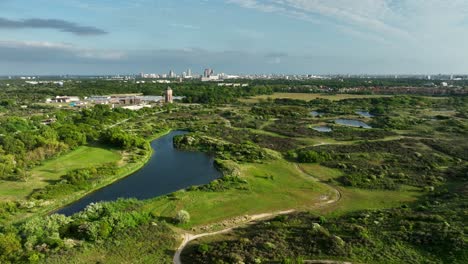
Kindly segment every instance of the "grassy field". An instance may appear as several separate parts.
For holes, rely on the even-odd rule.
[[[403,186],[401,190],[394,191],[382,190],[369,190],[354,188],[337,187],[340,191],[342,195],[341,201],[337,203],[325,208],[320,209],[319,212],[328,216],[338,216],[350,212],[362,210],[366,210],[381,209],[399,207],[400,205],[410,203],[416,201],[423,193],[418,188],[407,186]]]
[[[419,196],[423,194],[418,188],[407,186],[403,186],[401,190],[394,191],[382,190],[369,190],[356,188],[340,187],[336,187],[342,195],[341,200],[337,203],[320,209],[319,212],[332,216],[336,215],[340,215],[347,212],[370,209],[377,209],[397,207],[402,204],[415,201]],[[322,181],[331,181],[343,175],[341,171],[316,164],[299,164],[302,170]]]
[[[113,162],[117,162],[121,159],[121,155],[116,151],[103,148],[86,146],[82,146],[68,153],[57,158],[46,161],[40,166],[34,168],[31,172],[31,177],[26,182],[0,181],[0,199],[4,200],[17,199],[22,199],[29,195],[34,189],[41,188],[57,180],[68,171],[70,170],[88,167]]]
[[[326,99],[334,101],[337,101],[346,99],[365,98],[388,97],[388,95],[363,95],[345,94],[327,95],[329,94],[306,93],[275,93],[272,95],[266,95],[256,96],[251,98],[239,100],[246,103],[258,103],[261,99],[265,100],[269,98],[274,99],[294,99],[310,101],[311,100],[320,98],[321,99]]]
[[[339,170],[330,168],[313,163],[304,163],[299,165],[302,170],[308,174],[322,181],[326,181],[328,180],[337,178],[343,175],[343,173]]]
[[[177,211],[183,209],[188,211],[191,215],[191,223],[187,227],[214,223],[226,219],[247,214],[263,213],[291,209],[304,209],[311,208],[319,202],[322,195],[333,195],[333,191],[324,185],[313,181],[310,177],[304,175],[292,164],[282,160],[278,160],[262,164],[250,164],[242,165],[241,172],[242,177],[248,181],[248,190],[231,189],[223,192],[189,191],[180,191],[175,193],[173,197],[163,197],[148,201],[145,209],[163,217],[173,217]]]

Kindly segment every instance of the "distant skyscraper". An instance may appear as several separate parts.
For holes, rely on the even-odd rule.
[[[174,78],[175,76],[175,74],[173,70],[170,70],[169,75],[170,78]]]
[[[204,73],[204,77],[207,78],[209,78],[212,74],[213,76],[214,70],[212,69],[207,68],[208,69],[205,69]]]
[[[168,87],[165,93],[165,103],[173,103],[173,93],[171,88],[169,87]]]
[[[189,68],[187,72],[188,77],[189,76],[192,76],[192,70]]]

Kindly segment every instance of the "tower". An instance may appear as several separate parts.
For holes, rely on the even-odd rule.
[[[209,78],[212,74],[213,76],[214,71],[211,69],[208,68],[204,70],[204,77],[207,78]]]
[[[165,103],[173,103],[173,98],[172,89],[169,87],[168,87],[165,93]]]

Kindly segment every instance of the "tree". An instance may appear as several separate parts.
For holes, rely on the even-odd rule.
[[[21,246],[20,241],[16,235],[12,233],[2,234],[0,232],[0,262],[2,262],[2,260],[6,260],[11,259],[21,251]]]
[[[189,222],[190,220],[190,216],[188,212],[184,210],[180,210],[177,214],[175,220],[176,218],[176,222],[180,224],[185,224]]]
[[[80,132],[77,126],[73,125],[64,125],[58,129],[58,132],[60,139],[72,148],[73,148],[86,144],[86,136],[85,134]]]

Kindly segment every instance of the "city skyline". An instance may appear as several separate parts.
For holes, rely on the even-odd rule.
[[[134,0],[130,1],[104,1],[76,0],[70,1],[46,0],[30,1],[26,0],[10,1],[0,1],[0,75],[95,74],[123,74],[143,72],[166,72],[169,68],[178,74],[190,68],[199,70],[209,67],[234,74],[406,74],[465,74],[468,68],[468,54],[463,50],[468,44],[468,2],[459,0],[451,1],[390,0],[360,1],[339,0],[333,1],[314,0],[304,1],[243,0],[165,1]]]

